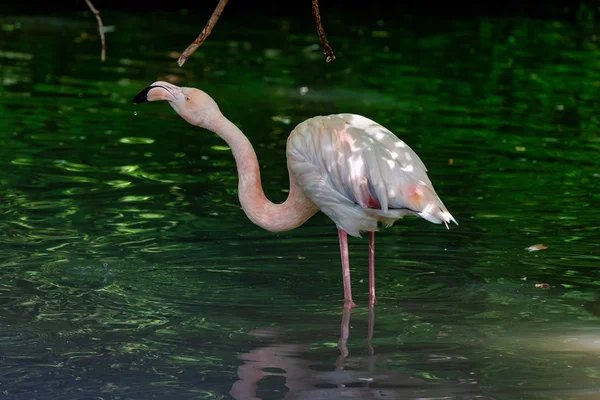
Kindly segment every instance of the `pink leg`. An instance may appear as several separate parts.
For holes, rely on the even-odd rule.
[[[370,232],[369,249],[369,303],[370,305],[374,304],[376,300],[375,293],[375,285],[374,262],[374,234],[376,234],[372,231]]]
[[[351,286],[350,275],[349,258],[347,237],[347,233],[339,228],[338,233],[340,246],[340,250],[342,266],[343,279],[344,293],[345,306],[355,307],[355,304],[352,299]]]

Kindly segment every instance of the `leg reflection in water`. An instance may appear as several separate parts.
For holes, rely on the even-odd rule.
[[[374,323],[374,306],[370,305],[368,311],[368,330],[366,344],[368,353],[366,357],[349,357],[348,343],[352,308],[344,307],[338,344],[340,354],[335,363],[335,370],[327,370],[327,366],[302,356],[310,353],[310,343],[300,344],[290,344],[282,343],[283,331],[276,328],[259,328],[250,333],[258,339],[264,341],[266,345],[237,356],[244,362],[237,369],[238,379],[231,388],[230,393],[236,400],[254,400],[261,399],[259,392],[263,392],[266,398],[274,398],[274,393],[280,393],[280,398],[300,400],[341,399],[362,399],[399,398],[398,396],[414,395],[419,385],[426,383],[424,380],[412,377],[408,374],[397,371],[376,370],[374,349],[371,342],[373,337]],[[285,379],[285,384],[277,383],[277,379]],[[351,369],[347,369],[347,364],[351,364]],[[386,388],[370,387],[376,385]]]
[[[344,307],[343,315],[341,325],[341,331],[340,338],[338,342],[338,347],[340,350],[340,355],[336,362],[336,371],[343,371],[345,367],[345,361],[349,354],[347,343],[349,336],[350,321],[352,308],[350,307]],[[373,372],[375,360],[374,353],[374,349],[372,345],[372,341],[374,328],[374,305],[370,303],[368,310],[368,332],[366,341],[366,345],[368,350],[368,366],[367,371],[369,374]],[[373,380],[369,376],[362,379],[365,382],[369,382]]]

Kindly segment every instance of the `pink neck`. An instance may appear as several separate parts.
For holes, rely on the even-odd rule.
[[[277,232],[290,230],[302,225],[319,210],[302,192],[301,188],[297,186],[292,174],[290,172],[290,188],[288,197],[283,204],[275,204],[268,200],[262,188],[259,165],[256,154],[249,140],[237,127],[224,116],[219,116],[209,128],[225,140],[231,149],[236,162],[239,180],[238,191],[240,203],[244,211],[250,220],[257,225],[271,232]]]

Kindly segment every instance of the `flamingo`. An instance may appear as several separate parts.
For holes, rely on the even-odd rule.
[[[235,125],[222,114],[216,102],[206,93],[196,88],[180,87],[164,81],[157,81],[139,92],[133,99],[134,104],[164,100],[188,123],[214,132],[228,144],[235,159],[239,179],[238,192],[240,204],[248,218],[257,225],[271,232],[287,231],[299,227],[320,210],[330,218],[337,226],[341,258],[345,306],[354,307],[351,289],[349,256],[347,236],[360,237],[362,232],[369,232],[369,305],[375,304],[374,247],[374,234],[380,224],[389,228],[396,220],[411,214],[437,224],[457,223],[437,195],[427,173],[427,169],[416,153],[404,142],[383,126],[365,117],[354,114],[339,114],[312,117],[296,125],[287,139],[286,151],[290,185],[288,197],[282,204],[276,204],[268,200],[262,188],[259,164],[251,142]]]

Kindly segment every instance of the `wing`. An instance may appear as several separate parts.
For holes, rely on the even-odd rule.
[[[352,234],[348,229],[376,230],[378,220],[398,219],[407,214],[415,214],[435,223],[449,222],[454,220],[437,195],[428,177],[425,165],[411,148],[386,128],[367,118],[352,114],[335,115],[314,117],[298,125],[289,137],[287,150],[289,167],[298,184],[309,198],[341,228]]]

